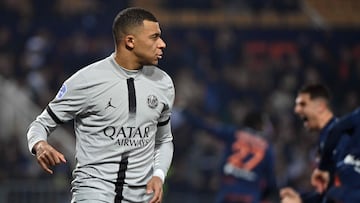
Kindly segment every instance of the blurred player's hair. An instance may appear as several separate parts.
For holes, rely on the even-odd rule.
[[[327,104],[330,109],[330,107],[331,95],[329,89],[323,84],[317,83],[313,83],[315,84],[309,84],[305,85],[300,89],[298,93],[301,94],[308,94],[310,95],[310,99],[323,99]]]
[[[243,123],[244,126],[251,128],[255,130],[259,131],[263,130],[264,122],[264,117],[262,113],[257,111],[250,111],[244,116]]]
[[[244,117],[242,121],[242,123],[245,128],[249,128],[258,132],[257,135],[264,137],[266,137],[268,139],[274,135],[274,129],[272,121],[269,116],[265,113],[257,110],[251,110],[253,111],[249,111]]]

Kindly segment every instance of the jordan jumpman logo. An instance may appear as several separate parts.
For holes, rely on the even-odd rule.
[[[111,104],[111,102],[112,98],[111,97],[106,107],[104,108],[106,109],[110,107],[115,108],[117,108]]]

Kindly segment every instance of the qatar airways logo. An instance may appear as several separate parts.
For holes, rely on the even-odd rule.
[[[147,145],[151,140],[149,137],[150,128],[148,127],[143,128],[129,127],[123,127],[117,128],[113,126],[109,126],[103,129],[103,133],[104,135],[112,140],[116,140],[117,144],[120,146],[124,146],[141,147]]]

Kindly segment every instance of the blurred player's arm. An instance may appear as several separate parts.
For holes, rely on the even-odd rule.
[[[332,153],[340,139],[344,134],[352,135],[352,131],[357,127],[360,126],[360,107],[352,112],[340,118],[338,122],[334,125],[330,131],[325,143],[323,150],[321,153],[320,163],[318,168],[323,171],[327,171],[328,169],[331,165],[332,159]],[[356,140],[360,139],[360,136],[359,138],[355,138],[355,141]]]
[[[212,124],[208,123],[203,119],[199,116],[196,115],[184,109],[183,114],[188,122],[189,123],[193,126],[195,127],[206,131],[217,138],[220,139],[228,141],[232,141],[234,139],[234,135],[237,129],[236,127],[228,125],[218,124]]]

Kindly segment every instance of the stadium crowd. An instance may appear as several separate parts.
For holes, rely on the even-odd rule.
[[[174,78],[176,90],[175,110],[172,118],[174,134],[175,151],[173,163],[167,182],[168,196],[180,194],[196,202],[202,202],[198,198],[211,198],[218,185],[218,165],[223,145],[183,122],[180,112],[184,108],[196,109],[205,117],[232,123],[240,123],[249,109],[264,111],[272,122],[270,139],[275,147],[277,179],[280,186],[290,185],[300,190],[309,190],[309,175],[313,169],[314,149],[317,136],[304,131],[293,111],[296,92],[303,84],[311,82],[323,82],[332,90],[334,112],[339,115],[349,112],[359,106],[360,50],[360,29],[313,30],[308,28],[289,29],[285,28],[260,29],[224,27],[180,27],[164,26],[162,32],[167,45],[163,59],[159,65]],[[118,9],[127,6],[129,2],[112,0],[105,3],[98,1],[61,1],[19,0],[17,1],[1,1],[0,6],[0,76],[16,83],[22,88],[28,91],[32,100],[42,108],[53,98],[65,78],[83,66],[111,54],[112,47],[111,22]],[[0,136],[1,163],[0,168],[0,182],[11,179],[50,178],[41,173],[34,174],[31,162],[19,148],[19,139],[24,139],[25,134],[19,134],[14,128],[12,136]],[[65,177],[71,177],[70,169],[64,169]],[[168,8],[179,7],[175,5],[167,5]]]

